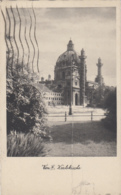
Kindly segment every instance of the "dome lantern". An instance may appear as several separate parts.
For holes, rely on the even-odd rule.
[[[74,45],[72,41],[73,40],[70,40],[67,46],[67,51],[73,51],[74,49]]]

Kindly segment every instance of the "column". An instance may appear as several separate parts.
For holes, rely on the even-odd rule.
[[[81,52],[80,61],[81,59],[80,70],[80,104],[84,106],[85,102],[85,90],[86,76],[86,61],[85,60],[86,58],[84,49],[82,49]]]

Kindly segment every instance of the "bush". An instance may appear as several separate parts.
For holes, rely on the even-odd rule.
[[[7,156],[18,157],[30,156],[31,157],[40,155],[38,156],[45,156],[46,154],[45,149],[44,151],[44,147],[42,143],[42,138],[31,133],[26,134],[22,133],[17,133],[11,132],[7,137]]]
[[[106,109],[106,118],[104,119],[103,120],[104,123],[108,128],[116,130],[117,124],[117,116],[116,101],[116,90],[112,90],[114,91],[110,91],[107,95],[107,96],[104,101],[104,109]]]
[[[46,126],[45,120],[45,116],[47,113],[47,111],[44,103],[42,99],[41,93],[33,86],[29,84],[24,84],[22,85],[16,86],[12,93],[8,93],[7,96],[7,132],[9,135],[10,131],[13,131],[22,132],[26,133],[32,131],[34,127],[38,125],[40,130],[44,130]]]

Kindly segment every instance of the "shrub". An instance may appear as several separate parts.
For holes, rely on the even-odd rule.
[[[39,128],[42,130],[44,130],[46,125],[45,124],[45,116],[47,112],[45,105],[42,99],[41,93],[35,87],[30,84],[25,84],[17,86],[16,86],[12,93],[8,93],[7,96],[7,131],[9,135],[10,131],[24,132],[26,133],[32,131],[34,127],[38,124],[39,124]]]
[[[111,129],[112,129],[116,130],[117,122],[117,115],[116,111],[117,113],[116,104],[116,90],[112,90],[114,91],[110,91],[107,95],[107,96],[104,101],[104,109],[106,109],[106,117],[107,118],[103,119],[104,124]]]
[[[18,133],[12,132],[7,136],[7,156],[18,157],[31,156],[29,157],[38,156],[45,156],[46,154],[45,149],[44,151],[44,147],[42,143],[42,138],[31,133],[26,134],[22,133]]]

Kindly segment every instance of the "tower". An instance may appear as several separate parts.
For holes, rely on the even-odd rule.
[[[82,49],[81,51],[80,62],[81,60],[80,65],[80,104],[84,106],[85,102],[85,91],[86,77],[86,59],[85,61],[86,58],[84,49]]]
[[[101,69],[103,65],[101,61],[101,57],[100,59],[99,57],[97,65],[98,69],[98,74],[95,80],[99,85],[102,85],[103,83],[103,79],[101,71]]]

